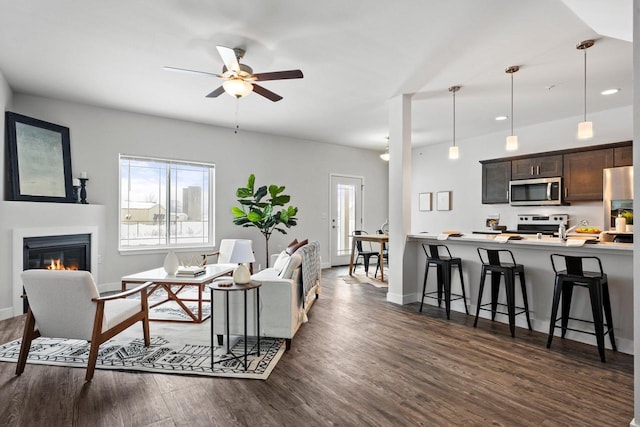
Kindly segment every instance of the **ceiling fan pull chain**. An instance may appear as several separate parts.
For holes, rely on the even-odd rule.
[[[239,129],[239,107],[240,105],[239,100],[241,98],[236,98],[235,118],[236,126],[235,131],[234,129],[234,134],[237,134]]]

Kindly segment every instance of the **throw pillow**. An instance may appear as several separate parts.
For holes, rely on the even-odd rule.
[[[273,267],[278,275],[279,274],[286,268],[288,264],[290,259],[290,255],[285,252],[287,251],[283,250],[279,255],[275,262],[273,266]]]
[[[279,277],[283,279],[292,279],[294,271],[301,266],[302,258],[299,254],[295,254],[291,256],[289,261],[285,269],[280,273]]]
[[[295,253],[295,249],[294,249],[298,243],[297,237],[289,244],[285,250],[287,254],[291,255],[294,251]]]
[[[291,255],[296,252],[299,248],[308,244],[308,239],[305,239],[305,240],[298,242],[295,246],[291,247],[291,246],[287,248],[287,253],[289,253]]]

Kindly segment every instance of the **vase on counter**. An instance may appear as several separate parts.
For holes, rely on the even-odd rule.
[[[169,251],[166,256],[164,262],[163,267],[167,274],[171,275],[175,275],[179,267],[179,262],[178,258],[174,252],[173,251]]]

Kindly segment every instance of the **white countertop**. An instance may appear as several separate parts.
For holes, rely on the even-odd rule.
[[[578,236],[570,236],[566,242],[557,237],[543,236],[540,240],[534,235],[522,235],[522,239],[518,240],[510,240],[505,243],[494,240],[501,235],[489,234],[474,234],[470,232],[462,232],[462,236],[456,237],[448,236],[446,241],[459,242],[495,243],[498,244],[539,246],[581,248],[608,251],[618,251],[633,252],[633,243],[616,243],[610,242],[586,243],[582,244],[585,238]],[[421,233],[409,234],[406,238],[420,240],[424,239],[429,240],[434,240],[443,239],[444,236],[434,233]]]

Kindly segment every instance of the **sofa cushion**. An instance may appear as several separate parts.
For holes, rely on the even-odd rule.
[[[292,246],[290,245],[286,250],[289,255],[293,255],[299,248],[308,244],[308,239],[305,239],[305,240],[298,242],[296,245]]]
[[[277,273],[273,267],[269,268],[267,268],[260,271],[256,273],[251,276],[252,280],[261,281],[266,281],[279,278],[279,274]]]
[[[274,261],[273,267],[279,275],[286,268],[288,264],[290,259],[290,255],[288,254],[287,254],[286,250],[283,250],[279,255],[275,262]]]
[[[302,259],[301,255],[297,254],[293,254],[290,258],[288,263],[286,267],[279,275],[280,278],[287,279],[291,279],[295,270],[300,267],[302,263]]]

